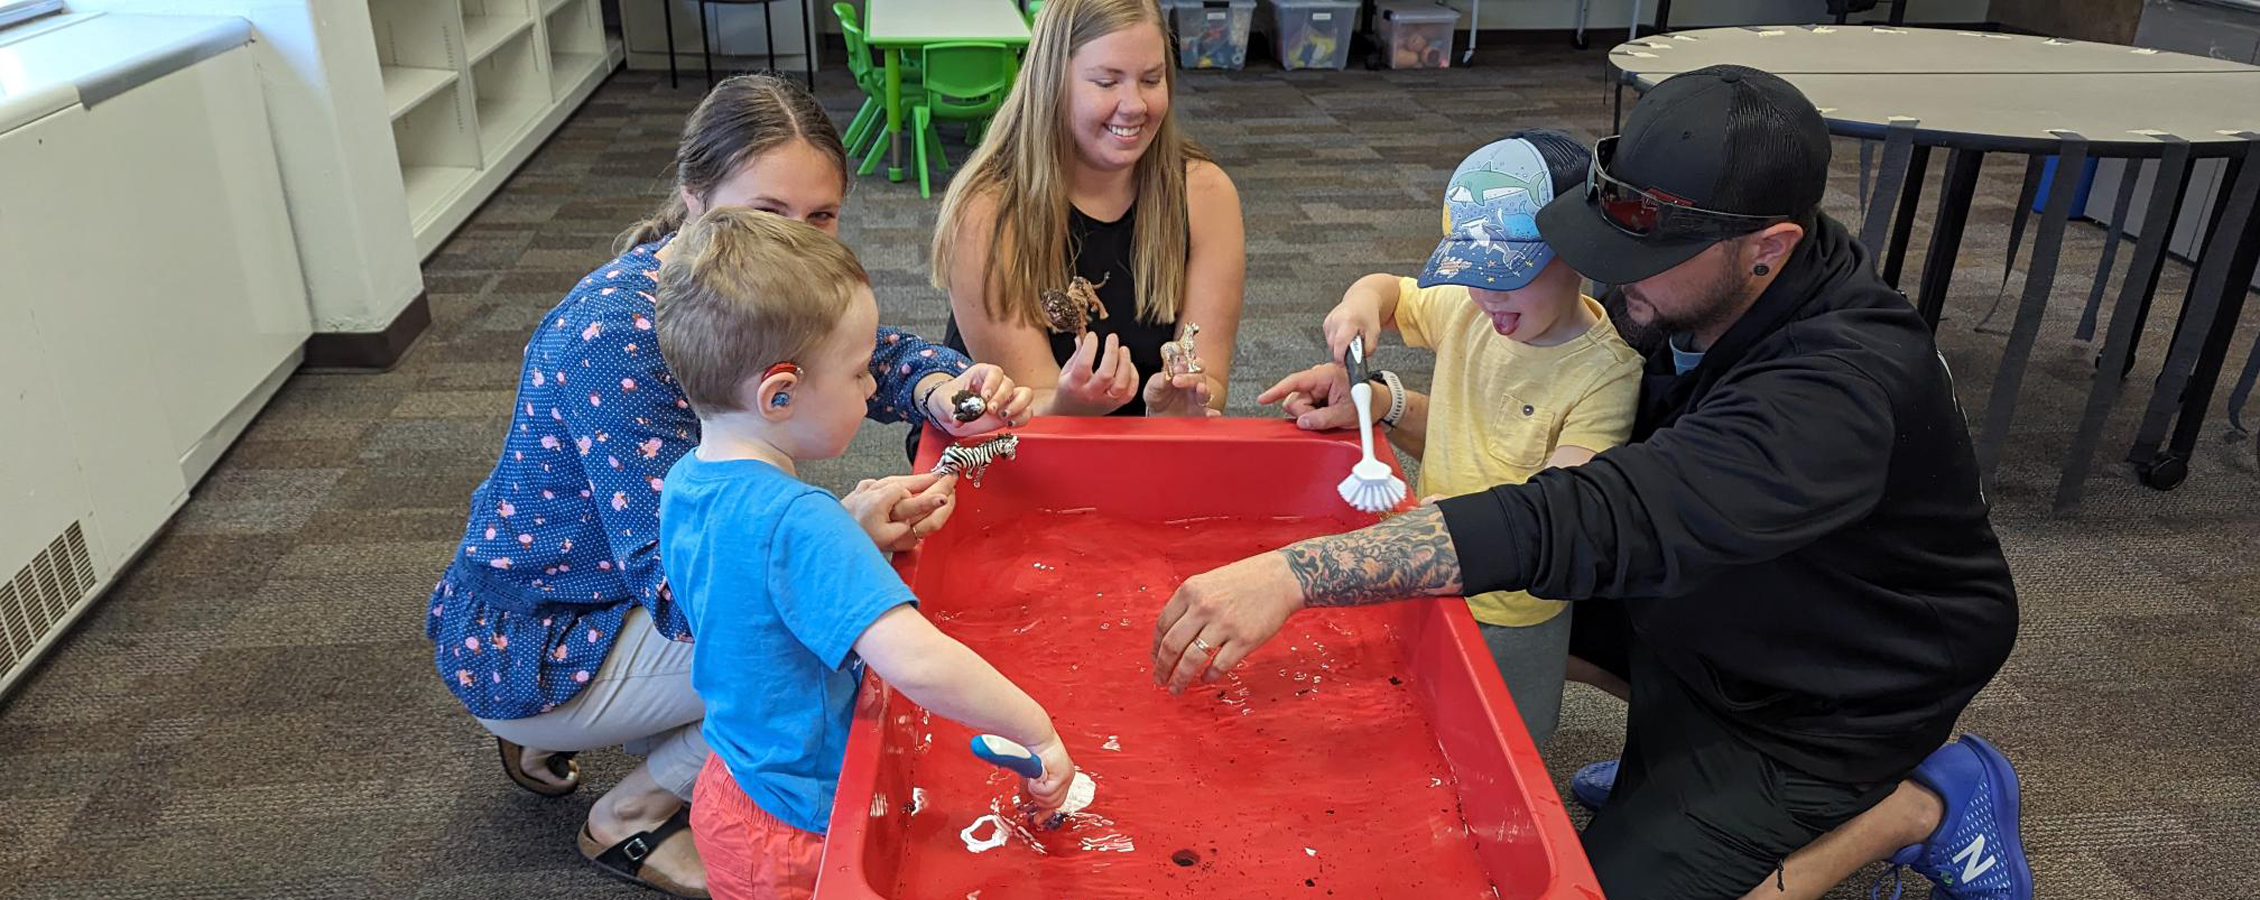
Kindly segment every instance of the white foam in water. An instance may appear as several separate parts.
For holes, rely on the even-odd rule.
[[[1003,845],[1009,840],[1009,827],[998,814],[988,814],[978,818],[959,833],[969,852],[980,853]],[[990,837],[977,839],[973,836],[985,823],[993,828]]]
[[[1058,810],[1059,814],[1073,814],[1089,806],[1095,798],[1095,783],[1085,772],[1077,771],[1071,780],[1066,799]]]
[[[924,788],[913,786],[912,791],[912,806],[911,815],[917,815],[925,808],[927,800],[927,794]]]
[[[1109,735],[1108,740],[1102,745],[1101,749],[1120,752],[1121,748],[1118,735]]]

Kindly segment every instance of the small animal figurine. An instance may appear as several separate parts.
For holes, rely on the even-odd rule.
[[[1097,285],[1080,276],[1074,276],[1065,289],[1047,289],[1041,293],[1041,304],[1046,317],[1054,331],[1072,334],[1079,337],[1087,331],[1090,322],[1107,318],[1108,314],[1096,291],[1108,281],[1111,276],[1104,277]]]
[[[987,411],[986,401],[976,393],[968,389],[959,391],[951,397],[953,416],[958,422],[969,423],[982,417]]]
[[[977,444],[950,446],[942,452],[941,457],[932,471],[942,473],[956,473],[964,476],[977,488],[987,467],[1001,459],[1011,459],[1016,456],[1018,439],[1017,434],[1007,433]]]
[[[1204,371],[1196,350],[1195,339],[1200,330],[1199,324],[1187,322],[1178,340],[1166,342],[1160,347],[1164,370],[1171,377],[1184,374],[1200,374]]]

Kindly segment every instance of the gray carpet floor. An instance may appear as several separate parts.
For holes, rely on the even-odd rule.
[[[618,74],[424,268],[436,322],[397,369],[381,374],[302,374],[292,379],[152,548],[0,712],[0,898],[643,897],[582,864],[571,838],[595,791],[546,802],[513,788],[497,771],[491,743],[439,684],[421,630],[424,597],[454,547],[468,494],[490,467],[529,328],[661,193],[675,135],[698,90],[647,74]],[[2046,506],[2096,352],[2070,335],[2103,242],[2097,228],[2075,226],[1992,500],[2023,599],[2024,627],[2015,657],[1964,718],[2013,757],[2024,777],[2024,835],[2044,898],[2206,898],[2256,896],[2247,870],[2260,855],[2260,755],[2251,736],[2260,728],[2260,505],[2252,444],[2229,438],[2216,407],[2186,486],[2170,494],[2139,487],[2123,465],[2100,465],[2079,518],[2051,517]],[[1490,42],[1476,67],[1444,71],[1187,73],[1178,102],[1185,123],[1236,179],[1246,212],[1249,286],[1231,409],[1249,415],[1263,385],[1324,355],[1317,322],[1350,280],[1373,270],[1413,271],[1434,245],[1440,187],[1461,155],[1513,127],[1547,125],[1595,138],[1611,127],[1600,53]],[[938,335],[945,304],[926,284],[924,257],[936,206],[908,186],[866,177],[850,196],[842,235],[874,273],[884,321]],[[1971,328],[1995,297],[2021,160],[1988,164],[1940,339],[1976,423],[2005,338]],[[1615,750],[1622,708],[1595,692],[1574,687],[1552,755],[1556,777]],[[814,468],[828,485],[901,467],[899,428],[868,426],[845,458]],[[2145,394],[2189,272],[2177,263],[2165,276],[2134,384]],[[1829,208],[1850,218],[1858,185],[1853,144],[1840,142]],[[585,760],[589,780],[606,786],[629,766],[624,756],[597,752]],[[826,74],[822,93],[843,122],[857,100],[844,75]],[[2138,410],[2125,402],[2101,458],[2122,456]],[[1427,361],[1397,350],[1388,361],[1424,384]],[[2230,354],[2233,373],[2254,339],[2248,324]],[[1835,895],[1866,897],[1864,880]]]

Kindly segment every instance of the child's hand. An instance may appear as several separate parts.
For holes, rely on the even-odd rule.
[[[1076,769],[1064,748],[1064,743],[1055,732],[1051,740],[1027,747],[1044,765],[1044,775],[1038,779],[1026,779],[1026,785],[1034,804],[1040,812],[1046,812],[1060,808],[1066,799]]]
[[[1018,386],[995,364],[982,363],[974,365],[927,394],[927,420],[954,436],[965,437],[1025,424],[1032,410],[1033,394],[1029,388]],[[961,391],[971,391],[984,401],[985,414],[969,422],[961,422],[955,417],[954,399]]]
[[[893,553],[911,549],[922,539],[940,528],[954,507],[955,475],[939,473],[924,473],[863,480],[840,501],[881,550]]]
[[[1096,333],[1086,333],[1077,340],[1077,350],[1062,367],[1049,413],[1066,415],[1107,415],[1128,402],[1138,389],[1138,374],[1127,347],[1120,346],[1117,336],[1108,335],[1102,344]]]
[[[1326,363],[1289,375],[1257,397],[1258,404],[1282,403],[1286,416],[1295,420],[1300,429],[1316,431],[1353,428],[1358,426],[1356,406],[1349,397],[1347,371],[1337,363]],[[1385,388],[1377,384],[1371,406],[1375,421],[1389,408],[1390,401]]]
[[[1354,286],[1323,321],[1323,330],[1329,349],[1331,362],[1345,361],[1348,346],[1353,338],[1363,336],[1366,356],[1370,357],[1379,346],[1382,329],[1382,313],[1370,299]]]

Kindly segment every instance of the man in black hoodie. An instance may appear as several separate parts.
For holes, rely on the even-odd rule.
[[[1820,210],[1830,139],[1818,111],[1786,81],[1749,68],[1719,65],[1665,80],[1632,111],[1621,135],[1598,142],[1585,193],[1558,198],[1538,216],[1542,236],[1579,272],[1622,288],[1628,318],[1671,335],[1650,357],[1633,441],[1579,466],[1416,509],[1362,531],[1307,541],[1188,579],[1159,616],[1154,675],[1174,690],[1232,668],[1300,608],[1511,589],[1577,602],[1572,651],[1630,685],[1626,747],[1612,787],[1583,836],[1586,850],[1609,898],[1816,898],[1861,866],[1880,859],[1917,867],[1940,897],[2029,900],[2033,891],[2017,828],[2017,782],[2005,758],[1973,734],[1945,746],[1959,713],[2006,660],[2016,629],[2015,591],[1993,530],[1949,372],[1917,312],[1875,275],[1868,251]]]

